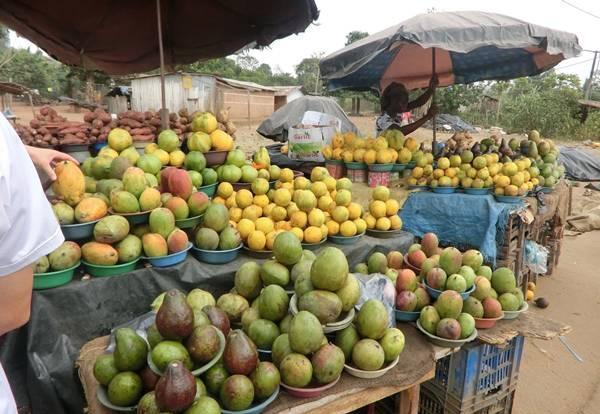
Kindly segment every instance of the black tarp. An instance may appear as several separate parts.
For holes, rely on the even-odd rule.
[[[7,335],[0,349],[0,360],[5,370],[19,406],[29,406],[34,414],[43,413],[82,413],[86,404],[74,365],[80,349],[86,342],[109,333],[112,328],[147,312],[152,301],[158,294],[172,287],[188,291],[197,286],[218,295],[231,289],[235,272],[242,263],[251,259],[242,254],[234,261],[224,265],[211,265],[199,262],[191,257],[179,265],[169,268],[143,268],[122,276],[76,281],[62,287],[33,293],[30,322],[24,327]],[[404,232],[394,239],[377,239],[365,236],[357,244],[349,246],[339,246],[346,254],[351,266],[365,259],[375,248],[384,251],[395,249],[405,252],[413,241],[412,234]]]
[[[566,176],[571,179],[579,181],[600,181],[600,154],[597,150],[582,148],[561,146],[560,149],[559,160],[565,167]]]

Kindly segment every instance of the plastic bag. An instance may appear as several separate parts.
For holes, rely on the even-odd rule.
[[[115,331],[120,328],[131,328],[136,331],[137,334],[146,340],[147,340],[146,331],[155,321],[156,317],[156,313],[151,311],[136,318],[120,325],[116,326],[111,330],[109,344],[107,348],[107,352],[113,352],[116,344],[115,341]]]
[[[365,302],[370,299],[376,299],[382,302],[386,308],[390,317],[390,326],[395,326],[395,298],[396,294],[395,287],[391,280],[387,276],[377,273],[368,275],[354,274],[361,286],[361,295],[356,305],[356,307],[360,309]]]
[[[539,274],[547,274],[547,264],[549,252],[545,247],[530,240],[525,240],[525,247],[524,256],[523,260],[525,265],[533,272]]]

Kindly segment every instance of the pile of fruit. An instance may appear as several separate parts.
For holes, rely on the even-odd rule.
[[[371,199],[368,206],[368,212],[365,212],[362,217],[366,224],[367,229],[383,231],[396,230],[400,230],[402,227],[402,221],[398,213],[400,207],[398,201],[390,197],[390,192],[388,187],[378,186],[371,192]]]
[[[369,165],[374,164],[383,164],[396,163],[407,164],[414,160],[418,147],[417,143],[413,138],[409,137],[405,139],[402,133],[396,130],[388,130],[383,135],[376,138],[360,138],[350,132],[334,134],[331,145],[325,146],[322,150],[323,155],[326,160],[342,160],[347,163],[352,162],[364,163]]]
[[[383,274],[389,278],[395,286],[399,271],[403,268],[403,256],[401,252],[392,250],[386,255],[381,252],[374,252],[367,258],[367,262],[358,263],[354,268],[354,272],[366,275],[377,273]]]
[[[195,231],[195,236],[194,240],[197,248],[205,250],[229,250],[239,247],[241,243],[241,239],[240,234],[235,227],[230,226],[230,221],[229,212],[226,207],[220,204],[212,203],[206,208],[202,223]]]
[[[34,273],[37,274],[60,271],[68,269],[78,264],[81,258],[81,250],[78,244],[71,241],[65,241],[55,250],[46,256],[42,256],[34,265]]]

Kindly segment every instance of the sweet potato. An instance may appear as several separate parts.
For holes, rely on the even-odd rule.
[[[110,114],[106,113],[102,114],[101,114],[98,119],[100,119],[104,125],[109,124],[112,120],[112,118]]]
[[[140,128],[135,128],[130,131],[131,135],[148,135],[152,133],[151,129],[148,127],[144,127]]]
[[[96,113],[94,112],[89,111],[84,114],[83,118],[85,122],[90,122],[90,123],[96,119]]]
[[[136,142],[145,142],[152,141],[156,138],[155,137],[153,134],[150,134],[146,135],[136,135],[132,136],[133,141]]]

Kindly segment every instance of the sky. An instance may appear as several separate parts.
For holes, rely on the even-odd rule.
[[[319,20],[308,27],[305,32],[276,41],[268,48],[261,50],[254,50],[249,53],[263,63],[268,63],[275,71],[293,73],[295,67],[303,58],[321,54],[326,55],[336,51],[344,46],[346,33],[356,30],[374,33],[421,13],[425,13],[430,9],[437,11],[479,10],[504,14],[543,26],[575,33],[584,49],[600,51],[600,2],[596,0],[506,0],[499,1],[479,0],[424,0],[413,2],[401,0],[315,0],[320,12]],[[556,69],[562,72],[578,74],[582,80],[588,77],[592,62],[593,53],[583,52],[580,56],[561,62]],[[30,47],[33,45],[25,39],[19,38],[11,33],[11,44],[16,47]],[[588,12],[583,12],[567,4],[567,2]]]

